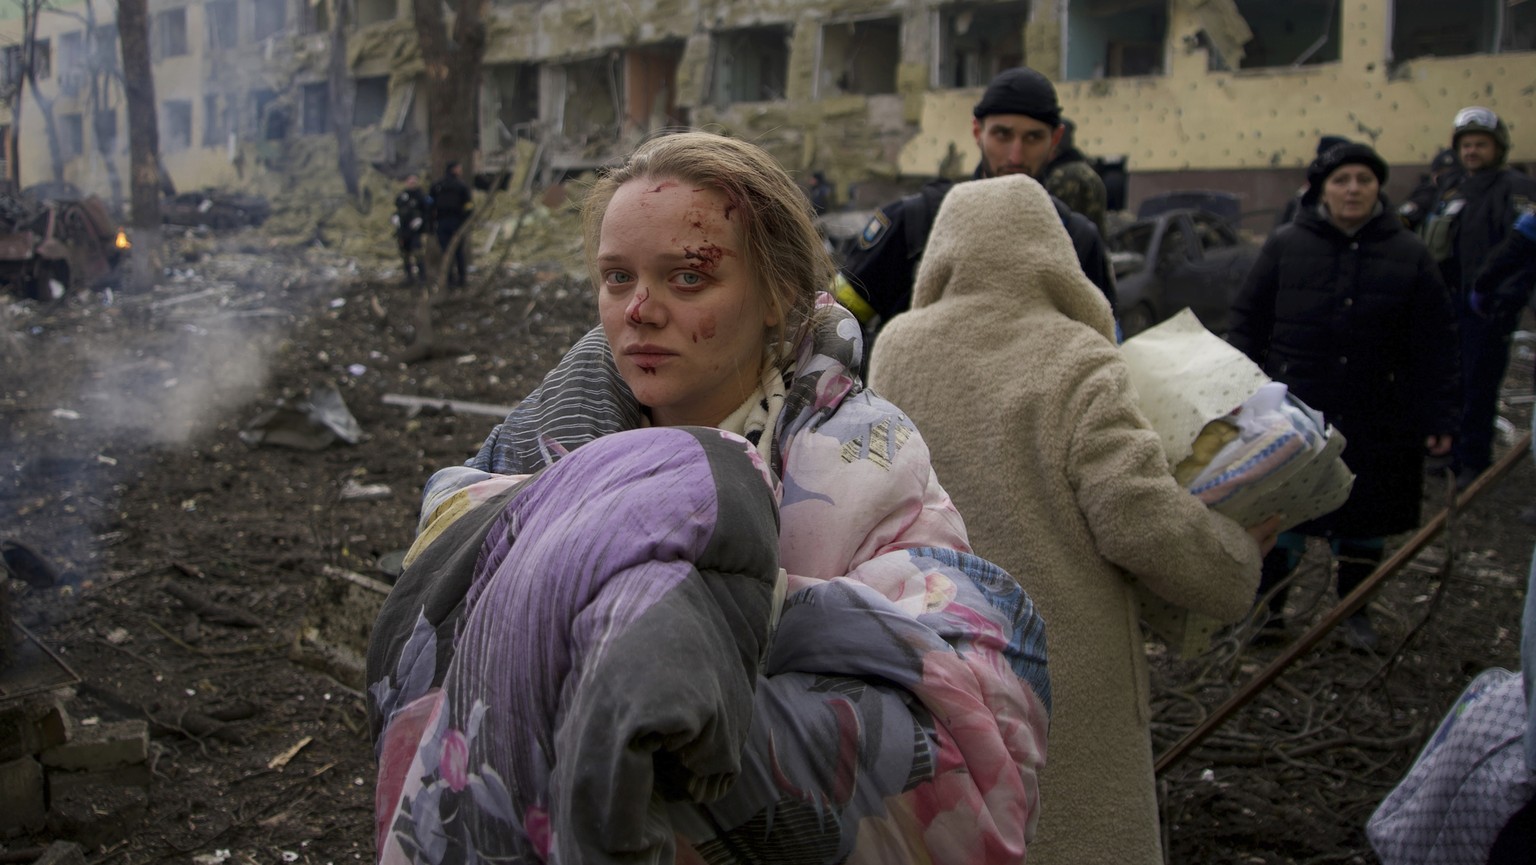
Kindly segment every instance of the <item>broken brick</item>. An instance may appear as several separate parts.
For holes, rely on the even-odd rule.
[[[149,736],[147,722],[138,719],[79,728],[69,742],[44,751],[40,758],[43,764],[53,768],[81,771],[103,770],[147,761]]]
[[[71,731],[70,719],[56,698],[29,700],[0,709],[0,761],[15,759],[22,756],[34,756],[45,750],[64,744],[69,738]]]
[[[42,856],[34,861],[33,865],[86,865],[86,860],[83,848],[78,844],[66,841],[55,841],[44,850]]]

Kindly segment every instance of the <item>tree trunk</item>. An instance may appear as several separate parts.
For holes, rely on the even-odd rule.
[[[64,179],[64,166],[57,126],[53,110],[53,100],[45,98],[38,88],[35,72],[29,69],[27,75],[29,89],[41,115],[48,147],[51,179],[56,183],[62,183]]]
[[[464,165],[466,176],[472,177],[477,136],[478,108],[482,63],[487,37],[485,21],[489,0],[459,0],[451,37],[447,32],[443,2],[419,0],[414,3],[414,21],[425,70],[432,177],[441,176],[448,162],[456,160]]]
[[[131,177],[130,188],[134,241],[131,281],[133,288],[144,289],[151,287],[159,274],[162,254],[161,245],[160,185],[155,92],[150,60],[147,0],[119,0],[118,19],[124,74],[124,84],[129,133]]]
[[[338,166],[348,194],[355,204],[360,203],[359,172],[353,137],[353,128],[355,108],[355,86],[348,74],[347,61],[347,32],[352,16],[352,0],[332,0],[332,11],[330,29],[331,51],[329,61],[329,95],[331,106],[331,118],[338,149]]]
[[[37,42],[36,31],[39,17],[42,10],[42,4],[23,3],[25,67],[23,73],[26,84],[42,115],[49,152],[51,178],[56,183],[63,182],[63,167],[56,123],[53,114],[53,102],[43,97],[37,86]],[[20,103],[18,98],[18,116]]]

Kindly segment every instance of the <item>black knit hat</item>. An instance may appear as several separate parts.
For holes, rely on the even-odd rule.
[[[1315,156],[1321,156],[1329,150],[1336,146],[1351,143],[1349,139],[1345,137],[1336,135],[1324,135],[1320,137],[1317,145]]]
[[[1308,203],[1315,202],[1320,195],[1323,186],[1329,176],[1342,166],[1350,164],[1365,165],[1382,185],[1386,185],[1389,174],[1387,163],[1369,146],[1362,143],[1345,143],[1330,148],[1312,162],[1307,171],[1308,190],[1303,200]]]
[[[1062,108],[1058,103],[1055,88],[1047,77],[1032,69],[1020,67],[1003,71],[991,81],[973,111],[973,116],[978,119],[997,114],[1016,114],[1030,117],[1054,127],[1060,125]]]

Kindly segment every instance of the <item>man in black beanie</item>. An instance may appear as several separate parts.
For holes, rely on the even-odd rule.
[[[847,254],[833,293],[864,325],[871,338],[882,324],[910,307],[914,277],[938,208],[954,182],[940,179],[926,184],[921,191],[880,207]],[[996,75],[973,110],[973,134],[981,155],[972,180],[1022,173],[1039,180],[1062,136],[1061,111],[1054,86],[1043,74],[1027,68],[1014,68]],[[1089,218],[1074,212],[1053,195],[1052,200],[1072,242],[1085,275],[1105,294],[1113,309],[1116,302],[1114,276],[1101,235]]]

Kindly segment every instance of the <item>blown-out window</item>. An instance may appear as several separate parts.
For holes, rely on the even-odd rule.
[[[1022,65],[1024,56],[1023,40],[1029,13],[1028,2],[1011,2],[991,5],[969,4],[946,7],[936,12],[935,86],[942,88],[984,87],[998,72]]]
[[[787,93],[790,29],[786,26],[769,26],[724,31],[715,33],[714,60],[712,66],[712,101],[718,108],[737,103],[783,100]]]
[[[1070,80],[1155,75],[1163,71],[1168,21],[1167,0],[1068,0],[1065,77]]]
[[[1536,50],[1536,3],[1505,0],[1469,0],[1465,2],[1447,3],[1440,0],[1394,0],[1392,11],[1392,58],[1395,63],[1428,56],[1454,56]]]
[[[899,61],[900,20],[896,18],[875,19],[828,23],[821,30],[821,57],[818,72],[818,96],[829,96],[841,94],[875,95],[896,92],[896,71]]]

